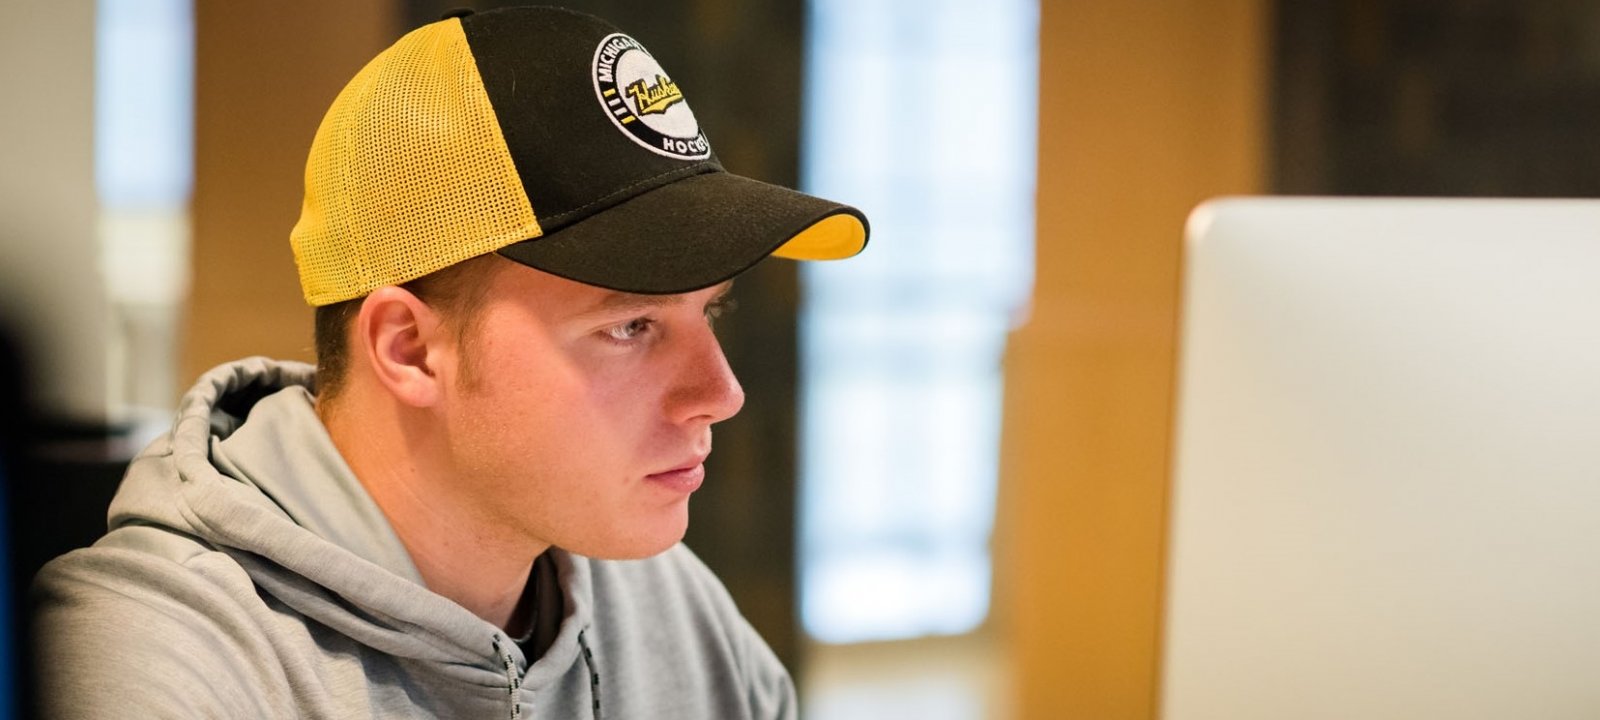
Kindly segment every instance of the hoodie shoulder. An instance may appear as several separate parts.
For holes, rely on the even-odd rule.
[[[263,607],[243,569],[227,555],[158,528],[123,528],[98,545],[58,557],[39,572],[33,588],[37,661],[40,665],[40,694],[46,717],[248,717],[284,716],[293,713],[287,681],[274,660],[276,654],[256,615]]]

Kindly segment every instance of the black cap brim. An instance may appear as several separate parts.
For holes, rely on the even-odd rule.
[[[549,234],[513,244],[498,250],[501,255],[529,266],[568,279],[613,290],[645,294],[677,294],[701,289],[729,280],[773,253],[797,259],[838,259],[854,255],[867,244],[868,220],[858,209],[781,187],[721,171],[692,175],[647,192]]]

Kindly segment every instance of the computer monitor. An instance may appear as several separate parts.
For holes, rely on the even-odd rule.
[[[1600,201],[1525,200],[1241,198],[1207,202],[1189,221],[1175,429],[1160,704],[1166,720],[1504,718],[1600,718]]]

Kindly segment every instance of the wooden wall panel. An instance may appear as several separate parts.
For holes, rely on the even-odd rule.
[[[372,57],[398,37],[398,10],[393,0],[356,0],[334,3],[296,0],[268,3],[196,2],[195,188],[192,204],[193,232],[192,277],[179,384],[184,389],[198,374],[218,363],[255,354],[312,361],[312,311],[302,300],[288,236],[299,215],[305,162],[315,130],[338,91]]]
[[[1170,421],[1183,223],[1191,207],[1210,196],[1261,191],[1264,171],[1267,4],[1262,0],[1155,0],[1133,3],[1043,0],[1041,9],[1037,285],[1031,319],[1014,337],[1008,354],[1001,512],[996,531],[1000,553],[998,606],[1016,672],[1016,711],[1019,718],[1153,718],[1156,710]]]

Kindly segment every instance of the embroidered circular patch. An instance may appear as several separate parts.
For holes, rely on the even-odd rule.
[[[655,59],[634,38],[615,32],[602,39],[596,49],[592,69],[597,97],[615,126],[640,145],[664,156],[687,160],[705,159],[711,154],[709,144],[681,92]]]

